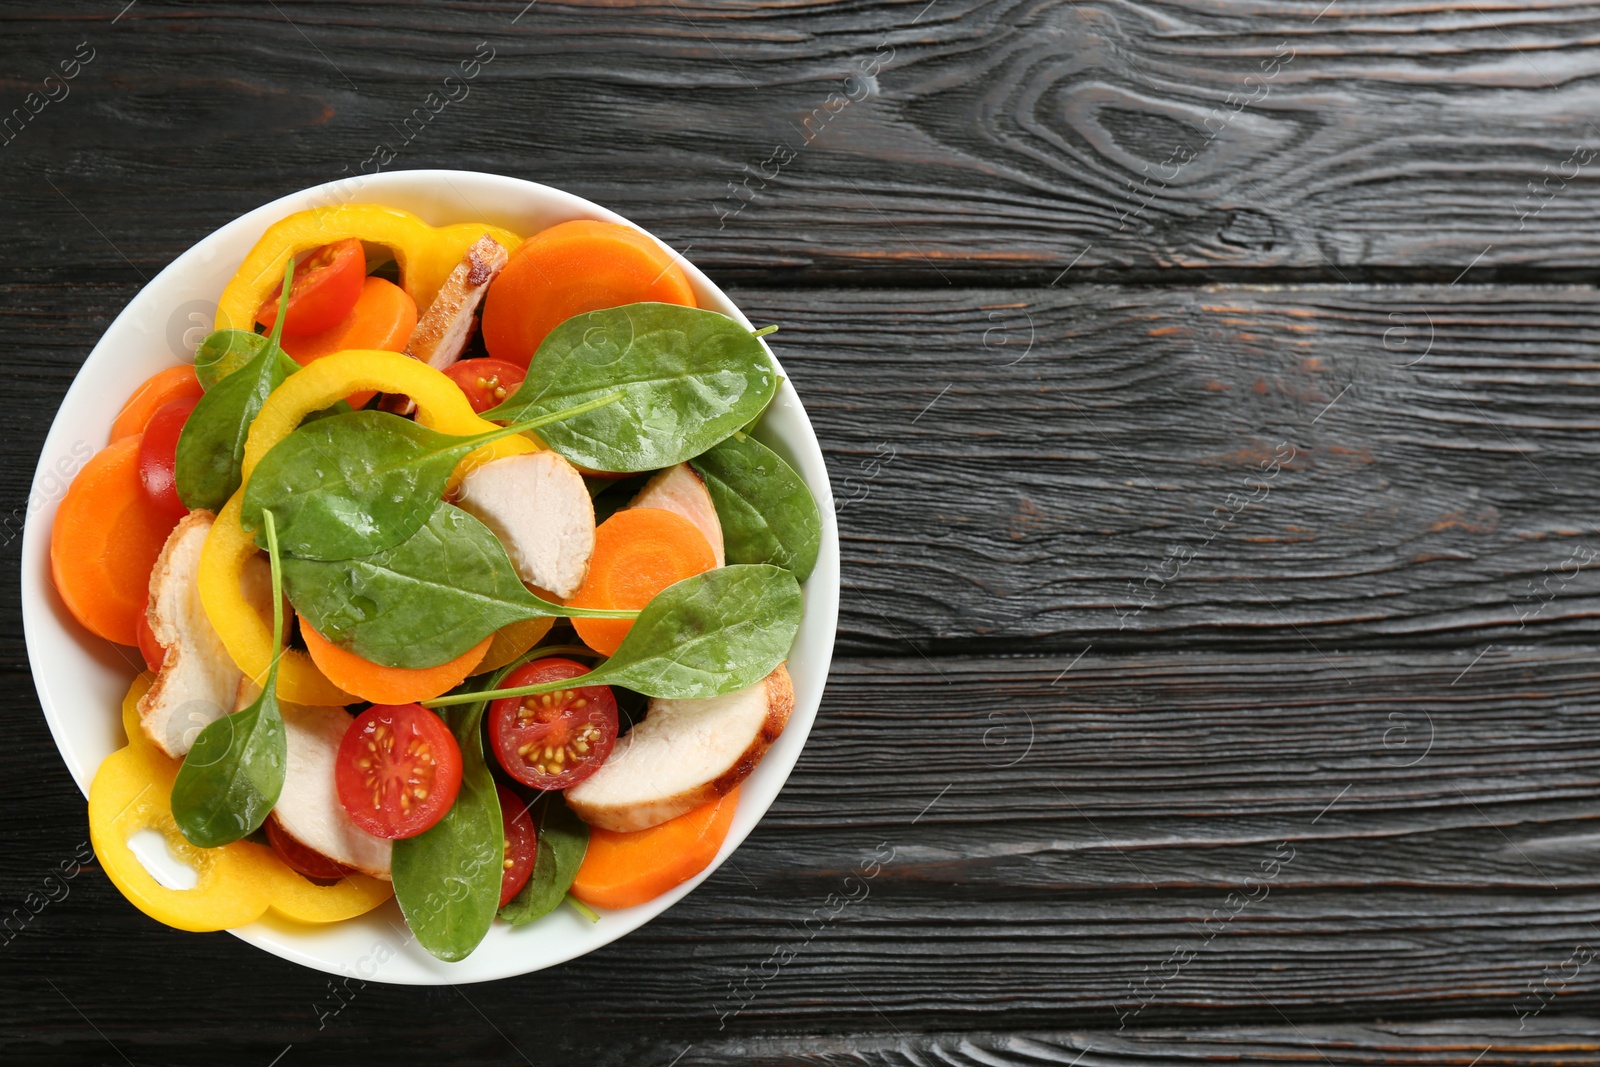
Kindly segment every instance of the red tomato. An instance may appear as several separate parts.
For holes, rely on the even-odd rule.
[[[453,805],[460,788],[463,759],[453,734],[435,714],[416,703],[401,705],[374,705],[354,720],[343,737],[336,759],[336,785],[340,800],[357,826],[375,836],[390,839],[412,838],[435,825]]]
[[[270,845],[286,865],[307,878],[323,880],[339,880],[351,872],[341,864],[299,842],[279,827],[277,820],[274,816],[269,815],[264,824],[265,833]]]
[[[505,854],[500,905],[504,906],[519,893],[529,880],[535,863],[538,845],[538,835],[526,803],[506,787],[496,784],[502,815],[505,840]]]
[[[618,733],[617,703],[609,686],[585,686],[533,696],[501,698],[491,704],[490,735],[499,763],[513,779],[539,790],[562,789],[582,781],[599,769],[611,752]],[[588,672],[588,668],[567,658],[551,657],[529,663],[509,674],[500,687],[511,688],[571,678]]]
[[[352,311],[367,276],[364,250],[359,239],[351,238],[318,248],[296,265],[283,333],[289,335],[306,335],[320,333],[336,326]],[[273,327],[282,290],[281,282],[258,309],[257,321],[269,330]]]
[[[159,673],[164,663],[166,651],[158,642],[148,620],[149,601],[147,596],[145,609],[138,614],[136,621],[136,631],[138,646],[150,671]]]
[[[152,415],[140,443],[138,462],[140,478],[147,496],[164,513],[179,520],[189,512],[178,496],[175,479],[175,455],[179,437],[190,414],[198,404],[198,398],[184,398],[164,404]]]
[[[525,369],[509,362],[491,358],[476,358],[461,361],[446,369],[445,373],[461,388],[475,412],[480,414],[494,407],[515,393],[525,377]]]

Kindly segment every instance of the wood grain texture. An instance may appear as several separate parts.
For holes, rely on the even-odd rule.
[[[836,673],[815,732],[785,792],[741,852],[683,904],[618,944],[552,971],[457,992],[368,986],[331,1019],[327,980],[229,940],[168,932],[138,915],[91,869],[8,944],[0,996],[29,996],[42,1014],[9,1034],[0,1052],[33,1053],[59,1027],[81,1052],[98,1041],[64,1000],[26,993],[45,974],[93,1007],[94,1022],[134,1058],[187,1062],[220,1034],[248,1049],[297,1042],[318,1062],[384,1036],[397,1017],[416,1018],[422,1039],[455,1040],[490,1062],[518,1062],[503,1042],[606,1062],[662,1062],[694,1044],[705,1062],[884,1062],[1061,1062],[1031,1031],[1081,1027],[1107,1063],[1175,1055],[1224,1058],[1229,1040],[1247,1060],[1310,1054],[1304,1043],[1354,1042],[1351,1062],[1381,1062],[1378,1033],[1353,1024],[1376,1015],[1407,1022],[1410,1039],[1392,1038],[1395,1062],[1449,1062],[1451,1019],[1481,1015],[1480,1037],[1509,1037],[1504,1062],[1517,1062],[1522,1016],[1571,1062],[1594,1062],[1595,1048],[1574,1045],[1572,1013],[1600,1011],[1593,946],[1600,942],[1600,881],[1592,861],[1599,761],[1600,648],[1582,647],[1461,668],[1451,652],[1355,653],[1325,665],[1308,655],[1085,656],[1042,659],[846,660]],[[82,835],[82,801],[57,769],[24,799],[39,819],[0,831],[10,862],[0,888],[14,904]],[[210,1007],[204,1020],[175,1037],[170,1022],[214,980],[210,966],[251,971],[252,997]],[[108,996],[108,961],[164,980],[134,996]],[[52,750],[41,725],[20,727],[21,765],[49,765]],[[1190,1047],[1172,1027],[1218,1027],[1231,1027]],[[639,1018],[615,1027],[618,990]],[[1285,1018],[1308,1035],[1279,1047]]]
[[[1600,465],[1600,304],[1589,287],[1458,287],[1146,289],[1090,286],[1051,290],[789,290],[736,287],[732,295],[754,319],[783,324],[773,344],[808,408],[829,464],[840,521],[846,587],[840,637],[845,653],[1244,647],[1304,650],[1397,645],[1499,650],[1546,640],[1583,641],[1600,606]],[[64,285],[0,286],[21,327],[0,339],[17,402],[0,412],[0,428],[29,448],[28,457],[0,473],[0,493],[21,502],[31,477],[32,453],[83,356],[131,290],[126,284]],[[1260,467],[1288,449],[1294,456],[1269,476]]]
[[[1002,0],[756,3],[675,2],[494,4],[235,3],[198,6],[144,0],[113,24],[102,3],[5,16],[7,43],[18,58],[1,84],[10,110],[83,40],[96,52],[67,97],[42,109],[8,145],[0,196],[19,209],[12,236],[28,261],[50,252],[87,265],[117,248],[146,273],[228,218],[285,191],[378,167],[456,166],[533,177],[590,197],[655,230],[725,277],[1047,283],[1067,269],[1094,279],[1241,278],[1254,273],[1337,282],[1399,276],[1448,282],[1474,261],[1478,278],[1582,277],[1600,234],[1594,49],[1600,9],[1587,4],[1358,6],[1344,4]],[[446,105],[427,103],[483,41],[495,58]]]
[[[838,660],[815,733],[779,801],[730,863],[681,905],[620,943],[547,973],[466,989],[346,988],[224,936],[172,933],[137,914],[91,865],[17,931],[0,932],[0,1063],[304,1063],[889,1064],[1600,1064],[1600,878],[1593,861],[1600,792],[1596,418],[1600,325],[1588,269],[1596,248],[1600,8],[1584,3],[1398,5],[1138,0],[876,0],[208,4],[75,2],[0,13],[0,121],[83,41],[95,52],[66,95],[0,133],[0,356],[7,368],[0,414],[0,557],[11,563],[40,440],[85,354],[142,283],[207,232],[278,194],[370,168],[464,167],[539,179],[617,209],[675,244],[765,322],[821,437],[840,510],[846,589]],[[0,918],[14,917],[86,836],[82,804],[36,711],[9,566],[0,569],[0,683],[20,699],[12,727],[11,817],[0,825]],[[429,102],[484,47],[494,52],[456,101]],[[175,308],[168,349],[192,323]]]
[[[827,446],[844,544],[846,595],[842,634],[848,650],[1079,649],[1271,644],[1302,649],[1399,642],[1471,647],[1581,638],[1600,605],[1595,551],[1596,387],[1600,385],[1595,292],[1586,288],[1252,289],[797,293],[741,290],[737,299],[756,317],[786,324],[775,344]]]
[[[777,1037],[696,1045],[679,1061],[685,1064],[827,1065],[833,1067],[908,1067],[936,1064],[958,1067],[1038,1067],[1080,1064],[1084,1067],[1152,1064],[1234,1063],[1278,1067],[1300,1067],[1309,1062],[1394,1065],[1561,1064],[1594,1062],[1597,1020],[1576,1018],[1554,1023],[1533,1022],[1523,1031],[1493,1027],[1478,1019],[1415,1024],[1333,1025],[1287,1025],[1209,1030],[1194,1028],[1133,1033],[1086,1029],[1064,1032],[945,1035],[850,1035],[824,1041]]]

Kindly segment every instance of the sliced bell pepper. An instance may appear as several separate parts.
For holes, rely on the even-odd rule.
[[[155,675],[148,671],[136,677],[125,698],[121,710],[122,722],[129,747],[154,754],[170,762],[175,772],[179,762],[168,757],[150,741],[142,729],[138,703],[153,683]]]
[[[164,755],[145,737],[139,723],[138,702],[153,681],[147,672],[136,679],[123,702],[122,717],[129,744],[103,761],[90,788],[89,813],[92,845],[109,877],[126,898],[147,915],[175,928],[193,931],[231,929],[257,920],[268,908],[288,918],[309,923],[337,921],[365,913],[393,896],[390,883],[356,874],[327,887],[309,881],[284,864],[271,849],[244,840],[214,849],[196,848],[180,835],[170,810],[170,793],[180,762]],[[197,886],[179,891],[161,886],[126,843],[131,835],[145,828],[161,833],[174,855],[198,872]]]
[[[246,257],[222,293],[214,327],[252,330],[257,308],[282,278],[289,257],[351,237],[391,250],[400,269],[402,287],[422,311],[429,306],[452,270],[462,261],[471,245],[486,234],[512,252],[523,240],[509,230],[484,223],[467,223],[435,228],[409,212],[379,205],[352,204],[299,211],[269,226]]]
[[[416,404],[418,422],[443,434],[470,435],[497,430],[499,426],[478,416],[460,388],[447,375],[403,354],[379,350],[351,350],[320,358],[289,377],[271,393],[251,426],[242,463],[242,475],[246,482],[265,453],[295,430],[307,416],[358,390],[371,390],[408,395]],[[471,467],[497,458],[540,450],[541,446],[528,436],[519,434],[500,439],[473,451],[458,466],[450,484],[453,488]]]
[[[210,931],[240,927],[262,916],[270,903],[269,851],[243,841],[214,849],[195,848],[181,834],[170,811],[170,793],[180,764],[160,753],[144,736],[138,725],[137,703],[151,681],[149,674],[137,678],[123,703],[123,720],[130,744],[104,759],[90,787],[88,810],[92,846],[109,878],[127,899],[147,915],[170,926],[188,931]],[[147,828],[161,833],[171,853],[197,871],[198,883],[186,891],[164,887],[153,877],[127,843],[130,836]]]
[[[286,918],[305,923],[324,923],[340,921],[364,914],[393,897],[392,883],[359,874],[349,874],[335,883],[324,885],[309,880],[284,864],[274,853],[272,857],[275,862],[270,874],[270,909]]]
[[[102,763],[91,785],[88,809],[92,846],[109,878],[129,901],[150,917],[175,928],[192,931],[210,931],[233,928],[253,922],[265,912],[271,898],[261,847],[242,841],[214,849],[196,848],[181,835],[170,810],[171,789],[176,775],[176,764],[163,765],[150,753],[131,746],[109,755]],[[128,837],[144,828],[159,831],[172,853],[198,873],[198,883],[189,890],[164,888],[147,870],[129,846]]]

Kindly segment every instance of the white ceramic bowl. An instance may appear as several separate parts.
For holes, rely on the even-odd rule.
[[[195,343],[208,332],[222,287],[268,225],[297,210],[348,202],[378,203],[409,210],[432,224],[485,220],[526,236],[560,222],[583,218],[632,223],[582,198],[521,179],[463,171],[421,170],[347,179],[288,195],[227,224],[182,254],[132,299],[90,354],[62,403],[45,443],[32,486],[22,552],[22,604],[28,652],[42,707],[62,757],[85,795],[101,759],[124,744],[119,713],[121,698],[142,664],[136,650],[114,646],[80,628],[64,607],[49,578],[49,532],[64,487],[90,454],[107,444],[110,424],[126,397],[148,376],[192,355]],[[565,907],[523,928],[497,923],[470,958],[454,964],[437,961],[412,940],[394,902],[364,917],[327,926],[308,926],[268,918],[232,932],[247,942],[286,959],[327,972],[401,984],[447,984],[490,980],[536,971],[590,952],[638,928],[684,897],[734,851],[777,797],[811,729],[828,673],[838,613],[839,553],[829,480],[814,432],[794,390],[786,377],[757,435],[787,459],[808,482],[822,511],[823,535],[819,564],[805,585],[806,613],[789,663],[797,702],[785,732],[743,786],[731,831],[715,862],[703,873],[646,905],[606,913],[593,925]],[[701,305],[752,325],[717,286],[680,257]]]

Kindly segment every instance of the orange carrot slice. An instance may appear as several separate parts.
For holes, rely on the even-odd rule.
[[[688,520],[673,512],[651,508],[629,508],[618,512],[596,528],[596,540],[586,581],[567,603],[572,606],[607,609],[642,609],[658,592],[679,581],[716,567],[715,555],[703,533]],[[632,620],[577,618],[571,620],[581,639],[592,648],[607,655],[613,654],[633,625]]]
[[[193,367],[189,365],[179,365],[162,370],[141,384],[127,400],[112,425],[110,438],[113,442],[133,434],[141,433],[157,410],[171,401],[201,397],[203,392]]]
[[[367,277],[352,310],[340,324],[324,332],[301,336],[284,335],[280,346],[301,365],[340,351],[365,350],[404,351],[418,320],[418,309],[411,297],[399,287],[381,278]],[[375,393],[364,391],[346,398],[352,407],[362,408]]]
[[[116,643],[132,646],[138,643],[138,622],[145,609],[151,570],[177,520],[153,503],[138,474],[141,432],[117,440],[90,459],[71,484],[57,512],[51,532],[51,566],[54,583],[70,612],[87,630]]]
[[[485,655],[494,636],[487,637],[463,655],[444,664],[427,668],[398,668],[376,664],[334,644],[316,632],[301,616],[300,632],[314,663],[332,684],[361,699],[381,704],[406,704],[426,700],[443,694],[461,683]]]
[[[549,331],[573,315],[643,301],[697,306],[689,279],[671,254],[649,237],[627,225],[581,219],[552,226],[521,243],[489,288],[481,315],[484,340],[490,356],[526,367]]]
[[[595,907],[624,908],[647,902],[698,874],[715,858],[728,833],[737,804],[738,788],[718,799],[648,830],[622,833],[593,827],[587,850],[570,891],[581,902]]]

